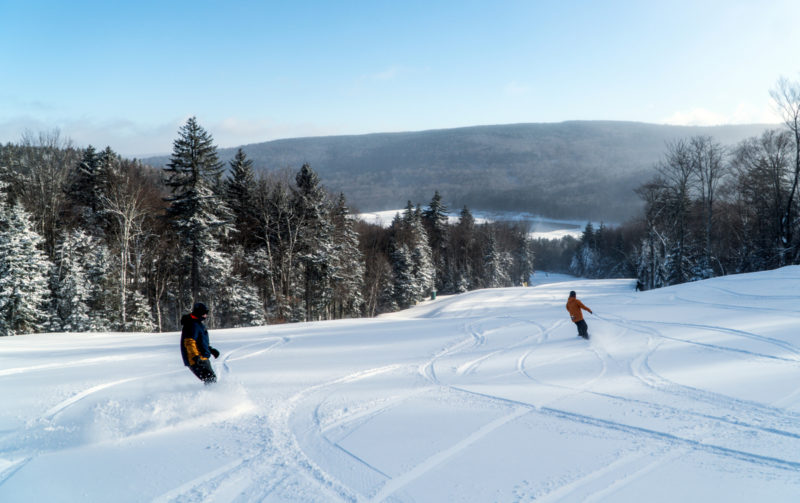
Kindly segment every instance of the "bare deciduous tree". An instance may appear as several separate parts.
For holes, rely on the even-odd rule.
[[[58,130],[36,134],[29,132],[23,134],[18,168],[21,174],[19,191],[21,199],[34,220],[34,227],[44,239],[45,250],[50,258],[54,256],[58,232],[65,201],[65,185],[71,170],[80,160],[80,152],[74,148],[69,140],[62,139]]]
[[[729,165],[725,161],[725,148],[709,136],[695,136],[690,141],[691,155],[694,173],[698,180],[703,211],[704,231],[705,235],[704,254],[704,267],[708,269],[712,266],[712,236],[715,196],[720,183],[727,174]]]
[[[793,241],[794,237],[793,230],[795,225],[794,208],[794,201],[800,179],[800,82],[791,81],[783,77],[778,80],[776,87],[770,93],[778,110],[781,114],[787,127],[794,137],[795,155],[791,185],[781,221],[782,246],[788,251],[783,253],[790,253],[794,245]]]
[[[142,224],[147,214],[144,202],[144,189],[131,184],[130,177],[123,176],[112,186],[109,194],[100,198],[105,213],[113,218],[116,224],[113,228],[113,234],[116,242],[115,246],[119,252],[119,296],[121,312],[121,326],[123,331],[127,325],[127,315],[128,269],[131,263],[131,250],[134,240],[143,234]]]

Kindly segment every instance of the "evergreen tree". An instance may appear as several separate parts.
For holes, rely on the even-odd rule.
[[[111,273],[112,269],[110,254],[102,241],[81,230],[75,230],[62,236],[56,249],[56,266],[51,280],[52,300],[50,330],[89,331],[95,332],[113,329],[124,329],[121,324],[119,304],[113,292]]]
[[[255,185],[255,178],[253,170],[253,163],[240,148],[236,153],[234,159],[230,161],[230,173],[224,184],[225,199],[234,217],[234,223],[241,240],[246,243],[253,242],[256,233],[257,221],[255,216],[252,190]]]
[[[308,164],[304,164],[296,177],[297,192],[295,194],[295,212],[301,222],[298,232],[298,259],[304,278],[305,320],[322,319],[328,317],[333,295],[332,281],[334,264],[333,260],[334,254],[333,229],[326,204],[326,195],[317,175]]]
[[[681,284],[696,279],[692,277],[693,265],[690,255],[690,250],[676,242],[668,251],[665,257],[664,266],[666,286]]]
[[[28,215],[19,203],[12,206],[2,203],[0,207],[0,335],[14,335],[39,331],[43,328],[48,316],[46,311],[49,294],[48,277],[53,267],[41,250],[43,239],[34,231]]]
[[[157,327],[147,300],[141,292],[133,290],[126,299],[128,304],[126,311],[128,313],[124,330],[130,332],[153,332]]]
[[[420,286],[419,294],[419,299],[426,297],[434,290],[436,271],[429,239],[422,221],[422,213],[419,205],[414,212],[414,217],[410,222],[411,240],[417,244],[412,251],[412,255],[415,275]]]
[[[98,211],[98,206],[94,204],[94,200],[96,183],[95,179],[99,169],[100,157],[94,147],[90,145],[84,150],[81,160],[75,168],[71,175],[71,179],[66,190],[68,198],[71,204],[76,207],[90,210],[94,212]]]
[[[449,261],[450,266],[449,281],[452,286],[450,291],[457,293],[466,292],[476,284],[474,276],[476,269],[473,263],[473,250],[475,246],[475,220],[469,209],[465,206],[461,209],[459,220],[450,234],[450,242],[449,249],[451,257]]]
[[[233,274],[227,277],[224,283],[224,290],[218,294],[219,301],[213,304],[214,309],[221,314],[220,326],[227,327],[248,327],[265,325],[266,321],[263,306],[255,287],[237,275]]]
[[[422,213],[422,219],[428,236],[432,262],[435,268],[435,290],[444,291],[447,289],[447,270],[448,270],[446,249],[447,245],[448,218],[446,206],[442,202],[441,196],[437,189],[427,209]]]
[[[94,236],[102,236],[105,228],[103,209],[103,200],[107,195],[111,178],[119,161],[119,157],[109,146],[103,152],[98,152],[90,145],[84,152],[81,160],[72,172],[66,191],[69,209],[76,221],[77,226],[81,227]]]
[[[334,255],[332,280],[334,293],[334,318],[340,318],[360,315],[364,304],[363,296],[365,269],[363,256],[359,248],[359,238],[354,229],[353,221],[349,216],[349,211],[346,205],[344,194],[340,194],[335,205],[331,216],[334,229]]]
[[[92,327],[91,310],[92,297],[91,286],[86,268],[84,251],[89,237],[83,231],[77,230],[71,233],[66,233],[56,248],[56,265],[53,276],[51,288],[53,292],[51,315],[50,330],[56,332],[64,331],[73,332],[83,332],[90,331]]]
[[[574,255],[570,264],[570,273],[578,277],[593,278],[599,277],[598,271],[599,265],[599,258],[597,250],[597,235],[591,222],[588,222],[582,234],[580,244]]]
[[[416,280],[413,269],[413,260],[407,246],[404,244],[395,245],[391,254],[391,258],[393,273],[392,298],[392,303],[401,309],[409,308],[419,300],[418,295],[420,287]]]
[[[220,263],[219,258],[209,256],[218,251],[221,235],[231,230],[229,223],[233,218],[227,205],[215,195],[212,189],[218,185],[222,168],[212,137],[191,117],[179,132],[179,137],[174,141],[171,159],[164,170],[166,177],[165,183],[173,195],[165,200],[171,203],[167,209],[167,217],[178,238],[181,252],[179,272],[182,278],[188,278],[188,284],[182,290],[188,290],[189,297],[184,296],[181,303],[189,305],[200,297],[201,289],[212,289],[228,272],[225,268],[226,263]],[[219,271],[208,271],[209,266],[214,266]],[[217,276],[214,272],[222,272],[224,276]]]
[[[515,275],[513,279],[515,279],[515,284],[520,285],[527,283],[534,272],[534,255],[532,242],[527,236],[525,232],[521,232],[518,237],[518,246],[514,253]]]
[[[663,247],[659,246],[652,235],[642,240],[636,259],[636,275],[639,284],[639,288],[646,290],[665,286],[666,280],[666,273],[664,269],[664,264],[665,258],[662,252]]]
[[[422,223],[421,210],[413,206],[410,200],[402,216],[397,215],[390,228],[391,235],[390,256],[394,273],[394,292],[396,303],[402,308],[408,307],[430,294],[434,286],[434,276],[435,272],[431,258],[431,252],[426,232]]]
[[[490,235],[484,262],[485,280],[485,286],[488,288],[504,287],[511,286],[512,282],[510,276],[509,271],[512,265],[512,260],[509,253],[500,249],[494,235]]]

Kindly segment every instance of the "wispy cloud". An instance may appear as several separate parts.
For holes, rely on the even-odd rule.
[[[231,147],[283,138],[329,135],[341,133],[336,127],[327,127],[309,123],[278,123],[267,120],[232,117],[228,117],[219,121],[211,123],[205,127],[211,132],[217,144],[223,147]]]
[[[61,137],[72,142],[76,147],[84,148],[90,144],[100,149],[108,146],[125,157],[145,157],[170,153],[179,129],[190,116],[176,117],[158,124],[145,124],[122,118],[65,120],[47,121],[26,115],[0,120],[0,143],[18,143],[26,132],[35,133],[59,130]],[[229,117],[219,120],[207,120],[198,115],[198,122],[213,136],[215,144],[220,147],[231,147],[283,138],[344,134],[343,130],[336,125],[326,126],[310,123],[280,123],[264,120],[235,117]]]
[[[397,78],[402,72],[401,67],[397,66],[392,66],[382,71],[374,74],[371,77],[372,80],[377,80],[382,81],[393,80]]]
[[[519,97],[527,95],[530,91],[530,87],[517,81],[512,81],[504,86],[504,92],[507,96],[514,97]]]
[[[172,142],[182,121],[178,118],[165,122],[152,125],[140,124],[130,120],[119,118],[96,120],[85,118],[70,120],[45,120],[28,116],[17,116],[0,121],[0,142],[18,142],[27,131],[35,133],[57,129],[63,138],[72,142],[76,147],[83,148],[90,145],[100,148],[109,146],[117,152],[127,157],[143,157],[148,155],[166,153],[171,149]]]
[[[704,108],[697,108],[676,112],[662,121],[663,123],[675,125],[706,126],[729,124],[763,123],[770,124],[781,122],[781,118],[770,103],[759,106],[748,103],[739,103],[734,109],[726,113],[721,113]]]
[[[724,115],[703,108],[696,108],[689,110],[678,111],[669,116],[662,121],[667,124],[678,125],[703,126],[716,125],[727,123]]]

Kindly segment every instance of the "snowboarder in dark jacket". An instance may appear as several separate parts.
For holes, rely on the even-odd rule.
[[[181,336],[181,352],[184,363],[196,376],[206,384],[215,383],[217,378],[208,358],[213,355],[217,359],[219,355],[219,351],[210,346],[208,332],[202,321],[207,318],[209,311],[205,304],[199,302],[194,304],[192,312],[183,316],[181,322],[183,326]]]

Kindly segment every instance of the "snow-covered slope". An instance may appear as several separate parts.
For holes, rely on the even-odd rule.
[[[181,365],[176,335],[68,334],[0,338],[0,502],[65,501],[365,501],[665,501],[800,501],[800,267],[761,273],[728,277],[643,293],[634,292],[632,282],[575,280],[523,288],[486,290],[429,301],[407,311],[372,319],[287,325],[211,332],[212,344],[223,352],[215,364],[221,382],[206,388]],[[592,341],[579,340],[563,306],[571,289],[597,314],[587,316]]]

